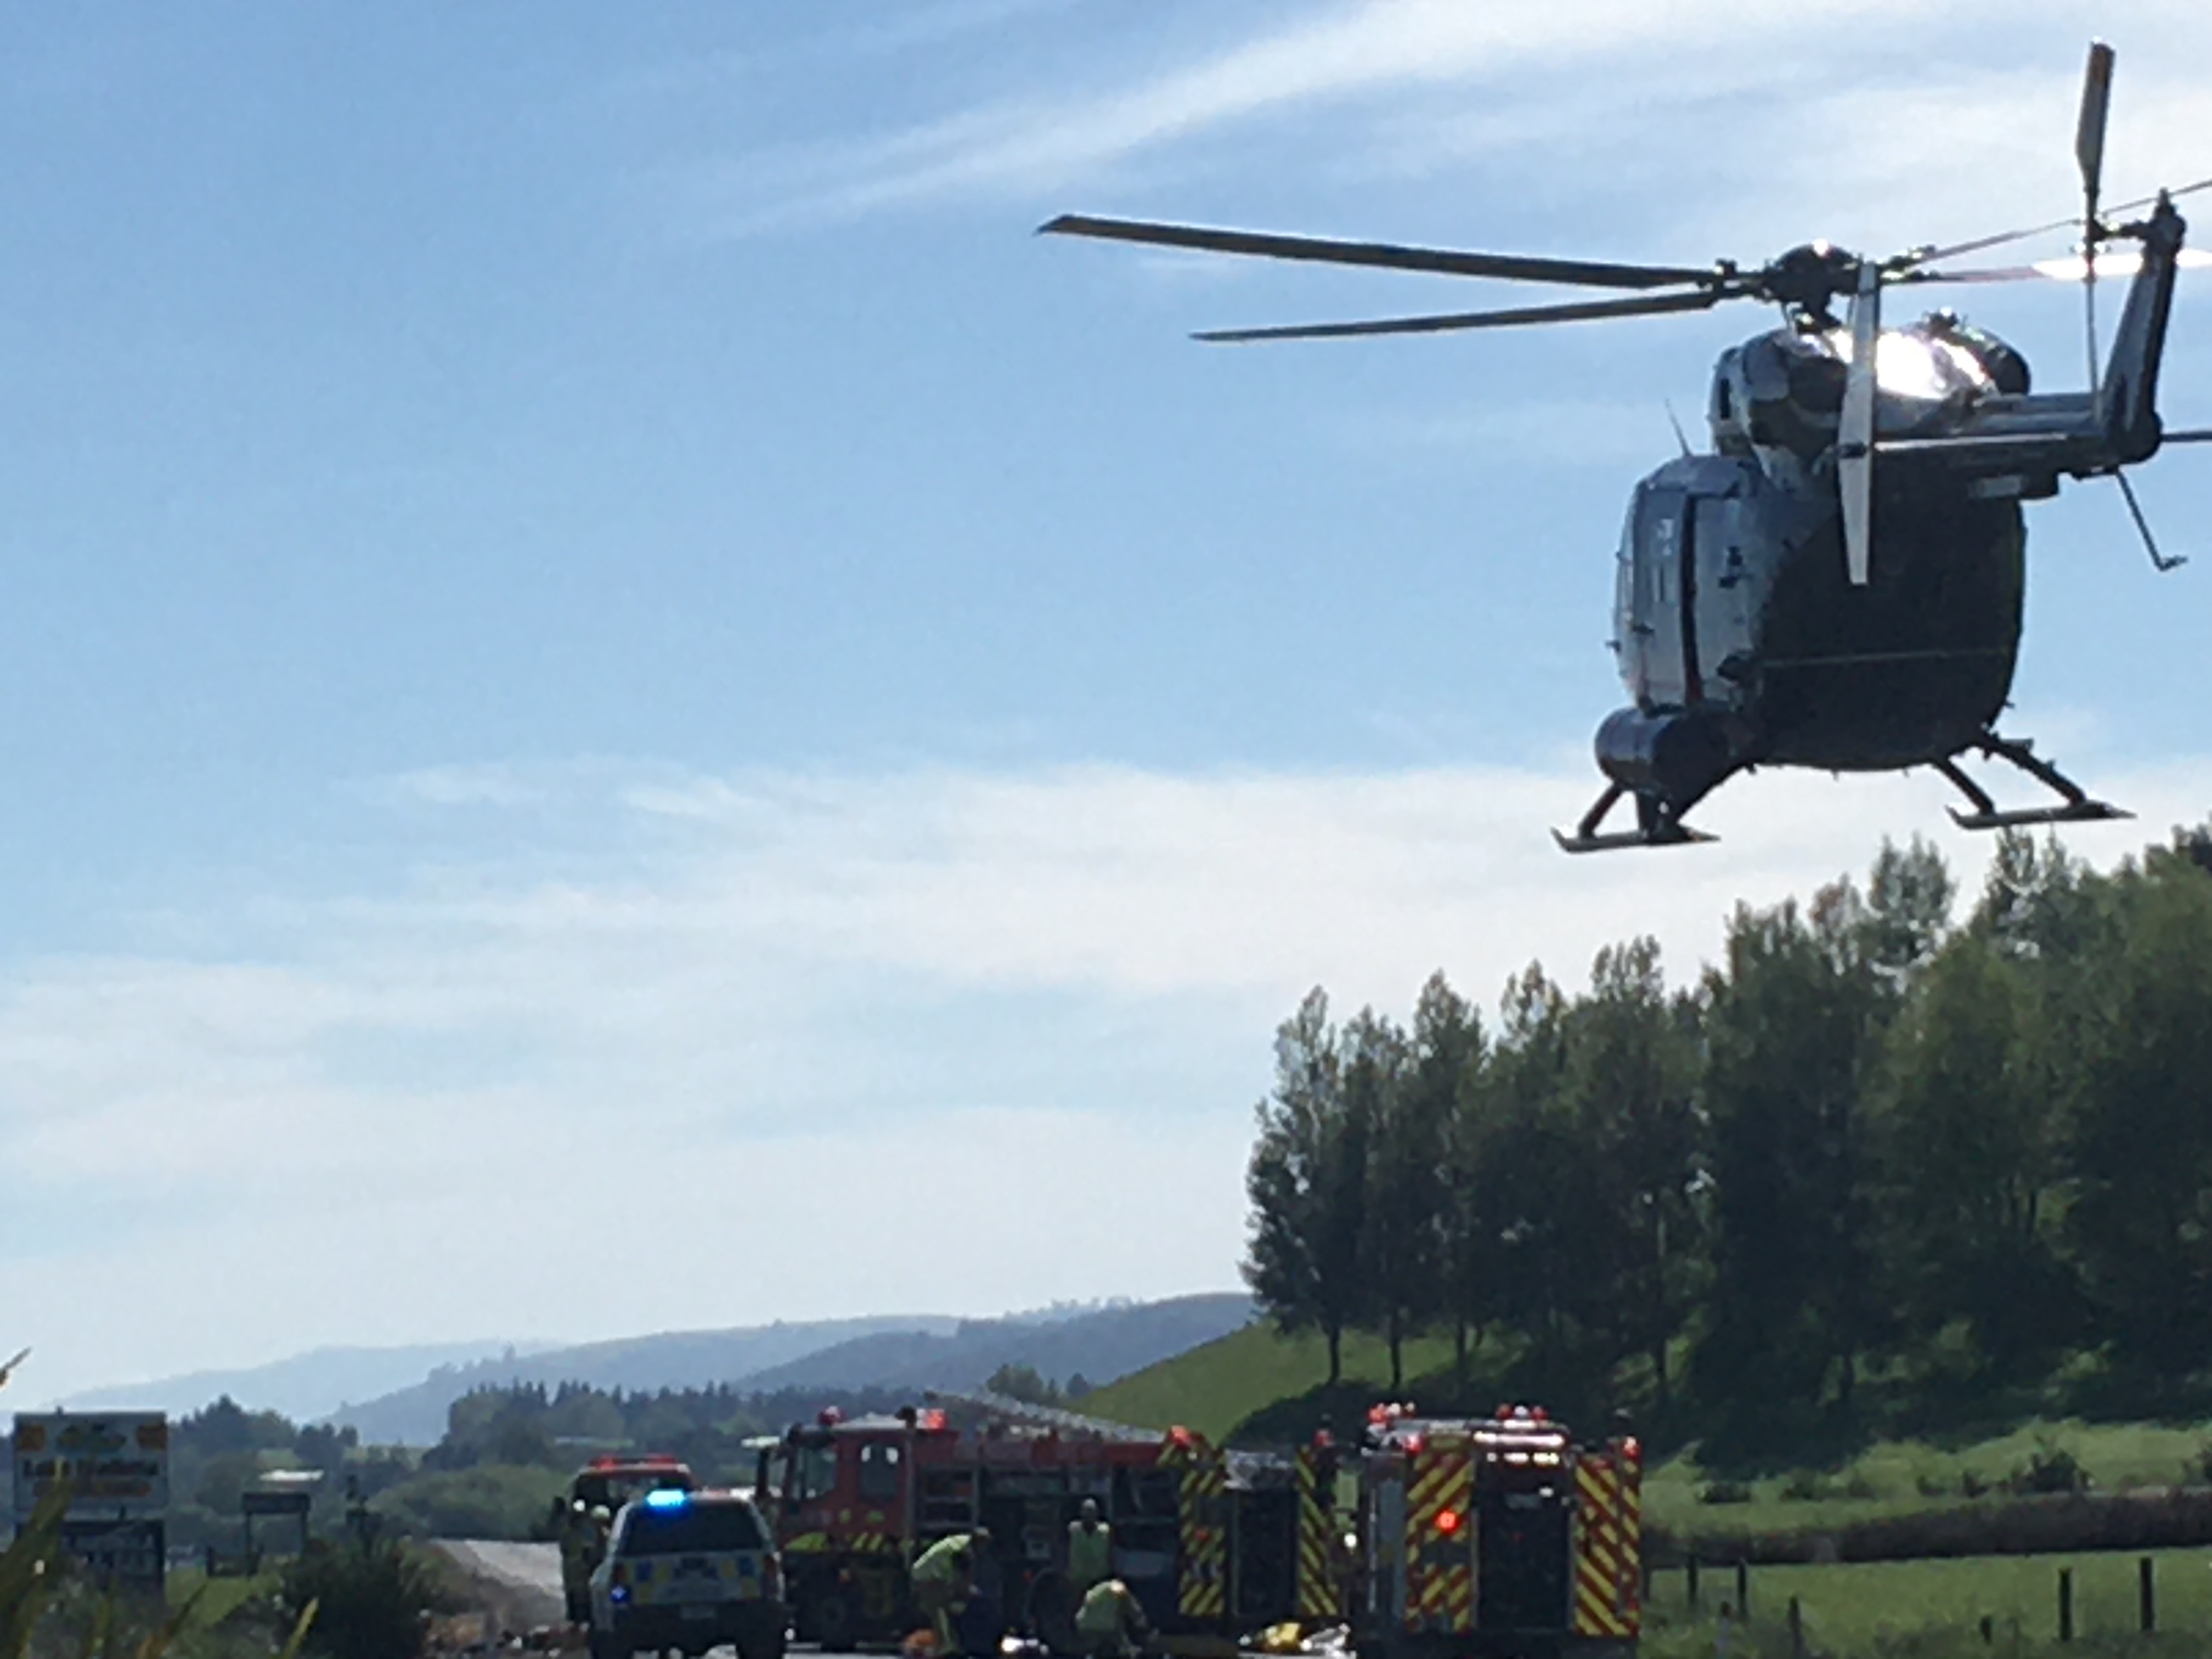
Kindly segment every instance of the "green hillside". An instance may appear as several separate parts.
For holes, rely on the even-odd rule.
[[[1267,1409],[1321,1391],[1327,1375],[1327,1346],[1317,1334],[1287,1338],[1264,1322],[1258,1322],[1129,1376],[1085,1396],[1080,1407],[1085,1413],[1146,1427],[1186,1426],[1217,1440]],[[1342,1352],[1348,1393],[1367,1401],[1385,1397],[1389,1370],[1387,1346],[1378,1339],[1348,1334]],[[1452,1352],[1448,1339],[1407,1343],[1404,1354],[1407,1373],[1413,1376],[1449,1367]]]
[[[1646,1474],[1646,1514],[1676,1534],[1724,1535],[1840,1528],[1856,1521],[1955,1505],[1985,1495],[1995,1499],[2033,1462],[2062,1453],[2074,1460],[2097,1492],[2203,1482],[2212,1472],[2212,1426],[2069,1421],[2034,1420],[1968,1445],[1887,1441],[1869,1447],[1846,1466],[1814,1474],[1780,1474],[1731,1486],[1726,1502],[1712,1502],[1713,1485],[1690,1455],[1670,1458]],[[1348,1428],[1367,1403],[1387,1396],[1388,1354],[1379,1340],[1348,1337],[1345,1348],[1346,1387],[1332,1400],[1325,1395],[1326,1349],[1318,1336],[1284,1337],[1266,1323],[1255,1324],[1131,1376],[1084,1398],[1085,1413],[1149,1427],[1188,1426],[1218,1442],[1243,1426],[1250,1439],[1275,1443],[1302,1438],[1308,1425],[1331,1407],[1339,1429]],[[1431,1380],[1406,1389],[1416,1404],[1424,1404],[1450,1363],[1449,1342],[1433,1339],[1407,1346],[1407,1370]]]

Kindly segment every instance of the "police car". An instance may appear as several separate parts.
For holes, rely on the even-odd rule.
[[[629,1659],[632,1654],[678,1650],[694,1656],[732,1644],[741,1659],[784,1659],[787,1613],[771,1528],[750,1498],[737,1492],[660,1490],[643,1494],[623,1507],[616,1518],[606,1553],[591,1576],[591,1659]]]

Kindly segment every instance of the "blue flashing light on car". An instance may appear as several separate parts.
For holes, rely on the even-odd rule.
[[[690,1494],[677,1489],[658,1489],[645,1494],[643,1501],[647,1508],[657,1510],[680,1508],[688,1505]]]

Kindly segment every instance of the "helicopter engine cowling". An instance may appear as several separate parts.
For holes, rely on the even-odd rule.
[[[1739,763],[1727,719],[1715,712],[1689,711],[1650,714],[1626,707],[1608,716],[1597,730],[1595,744],[1596,763],[1606,776],[1639,795],[1656,797],[1683,811],[1735,771]]]

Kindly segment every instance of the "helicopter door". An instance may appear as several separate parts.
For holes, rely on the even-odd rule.
[[[1743,694],[1739,680],[1751,659],[1753,574],[1747,564],[1744,550],[1753,529],[1751,504],[1740,495],[1696,497],[1692,552],[1696,565],[1693,605],[1695,653],[1705,698],[1733,702]]]
[[[1684,489],[1647,482],[1638,489],[1631,525],[1626,639],[1622,641],[1632,659],[1639,702],[1648,708],[1683,708],[1694,699],[1695,664],[1686,661],[1687,605],[1694,589],[1692,499]]]

